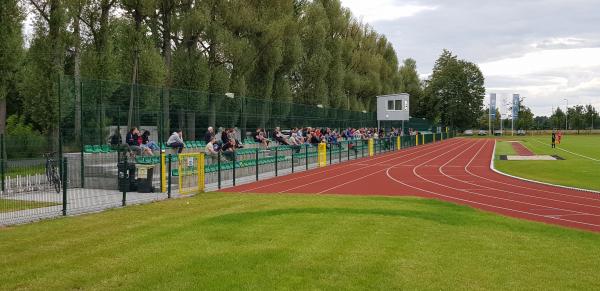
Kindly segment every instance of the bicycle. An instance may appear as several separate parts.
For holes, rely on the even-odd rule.
[[[54,157],[56,153],[57,152],[50,152],[52,153],[43,154],[46,159],[46,165],[45,169],[46,173],[46,177],[50,185],[54,187],[57,193],[60,193],[61,187],[61,180],[58,167],[57,161]]]

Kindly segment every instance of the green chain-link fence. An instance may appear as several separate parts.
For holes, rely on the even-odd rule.
[[[187,152],[199,153],[204,151],[203,136],[208,126],[238,128],[240,133],[253,132],[257,128],[266,128],[268,132],[275,127],[287,128],[300,127],[328,127],[336,129],[378,126],[375,113],[325,108],[317,106],[280,102],[237,96],[231,98],[223,94],[210,94],[197,91],[127,84],[100,80],[83,80],[76,82],[72,77],[65,77],[55,87],[55,104],[44,109],[58,117],[48,119],[47,134],[39,135],[25,127],[8,135],[0,135],[0,175],[2,188],[0,194],[0,224],[9,224],[62,215],[95,211],[135,203],[142,203],[165,199],[177,194],[177,188],[178,162],[177,153],[160,151],[148,156],[134,156],[109,145],[109,137],[117,131],[124,144],[127,130],[133,126],[150,132],[150,138],[162,147],[174,129],[183,129]],[[248,138],[245,148],[237,150],[231,161],[217,158],[216,162],[207,162],[204,167],[205,183],[214,189],[317,167],[317,152],[314,146],[307,145],[297,148],[272,144],[266,149]],[[426,134],[418,141],[416,136],[383,137],[375,141],[375,155],[409,147],[453,137],[447,133],[432,135],[438,127],[422,119],[412,119],[404,124],[406,132],[410,128]],[[336,163],[369,156],[365,140],[348,140],[328,145],[328,163]],[[402,123],[380,124],[385,128],[402,128]]]

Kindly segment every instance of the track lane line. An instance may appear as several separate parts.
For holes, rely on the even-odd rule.
[[[541,222],[546,222],[549,220],[553,220],[566,223],[570,223],[574,224],[583,225],[587,227],[591,230],[600,231],[600,225],[596,224],[578,221],[552,216],[544,215],[533,213],[527,211],[510,208],[472,200],[444,194],[439,192],[425,189],[418,188],[411,185],[403,182],[393,177],[390,173],[391,167],[386,170],[386,176],[393,181],[400,184],[405,186],[411,188],[436,196],[446,198],[452,200],[465,202],[467,204],[473,204],[482,206],[492,208],[503,210],[510,212],[518,213],[540,218]],[[418,175],[415,171],[418,167],[418,166],[413,169],[413,174]],[[423,164],[431,161],[438,157],[432,159],[423,163]],[[428,179],[420,178],[426,181]],[[478,195],[476,192],[472,194]]]
[[[328,167],[309,169],[309,170],[292,175],[288,175],[288,178],[284,177],[279,178],[275,177],[261,181],[251,183],[230,188],[228,188],[228,191],[233,191],[243,193],[249,193],[254,191],[260,189],[294,181],[308,177],[310,177],[321,174],[330,173],[353,166],[359,163],[367,163],[380,160],[388,157],[400,152],[410,153],[422,149],[423,147],[414,146],[407,149],[402,149],[398,151],[394,151],[373,157],[365,157],[341,164],[336,164]],[[235,191],[236,188],[245,188],[245,186],[250,186],[255,183],[259,183],[250,189],[246,189],[239,191]],[[453,144],[459,141],[455,140],[450,140],[447,142],[442,142],[431,145],[446,144]]]
[[[364,176],[360,176],[360,177],[350,181],[344,182],[346,183],[339,184],[333,187],[328,188],[317,193],[318,194],[322,194],[324,193],[332,190],[361,180],[368,177],[384,172],[387,169],[382,169],[369,174]],[[442,155],[447,154],[455,149],[459,149],[461,144],[455,148],[451,149],[442,154]],[[413,159],[406,161],[405,162],[408,162],[424,156],[422,155],[420,156],[414,157]],[[428,154],[434,152],[436,152],[446,148],[444,148],[433,151],[429,151]],[[395,166],[391,166],[391,167],[400,166],[404,163],[403,161],[403,163],[397,164]]]
[[[389,159],[379,163],[371,164],[369,166],[363,167],[336,175],[327,177],[297,186],[284,190],[277,192],[280,193],[286,193],[286,192],[318,183],[359,171],[363,171],[365,170],[383,163],[383,162],[387,163],[391,161],[399,159],[405,158],[409,155],[405,155]],[[436,152],[440,150],[446,149],[447,144],[435,144],[435,147],[432,145],[428,147],[421,147],[422,150],[417,152],[413,152],[410,154],[419,154],[425,152],[430,153],[432,148],[436,149],[432,152]],[[370,176],[373,174],[369,174],[345,183],[331,188],[332,189],[350,182],[356,181],[368,176]],[[422,157],[422,155],[419,155],[413,158],[402,162],[404,163],[412,161],[417,158]],[[372,172],[374,173],[378,173],[385,170],[385,169]],[[327,191],[325,189],[324,191],[318,192],[315,194],[321,194]],[[457,142],[451,145],[462,143],[459,141]]]
[[[575,202],[550,198],[542,197],[503,189],[487,186],[482,184],[470,182],[455,178],[453,175],[448,174],[443,170],[444,166],[439,168],[439,170],[445,176],[460,183],[462,183],[478,187],[482,187],[491,190],[507,193],[524,197],[549,201],[555,202],[563,204],[570,204],[583,207],[588,207],[600,209],[600,206],[597,206]],[[482,150],[487,146],[488,142],[486,141],[482,147],[475,154],[464,167],[464,171],[467,173],[471,173],[467,169],[472,162],[478,157]],[[600,216],[599,214],[595,214],[582,212],[580,210],[560,209],[566,211],[576,211],[576,213],[593,216]],[[580,197],[567,195],[572,198],[578,198]],[[474,177],[481,177],[479,176],[470,174]],[[512,186],[512,185],[506,183],[502,183],[507,185]],[[597,202],[599,200],[594,200]]]

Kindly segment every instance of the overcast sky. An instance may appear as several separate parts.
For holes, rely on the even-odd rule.
[[[486,86],[488,93],[498,93],[500,102],[504,96],[508,101],[513,93],[519,93],[526,98],[525,103],[537,115],[549,115],[553,107],[560,106],[564,109],[567,97],[569,105],[593,103],[600,110],[600,0],[392,0],[341,0],[343,5],[351,9],[355,16],[370,24],[393,43],[400,60],[410,57],[416,59],[420,75],[424,77],[430,73],[435,61],[445,47],[462,58],[477,63],[486,77]]]

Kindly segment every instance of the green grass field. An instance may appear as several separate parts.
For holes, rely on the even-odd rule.
[[[499,139],[496,149],[496,158],[495,165],[496,169],[506,173],[530,179],[562,185],[595,190],[600,190],[600,136],[578,135],[563,136],[561,144],[555,149],[550,148],[550,136],[506,137]],[[557,161],[502,161],[498,160],[498,155],[509,155],[514,154],[511,145],[501,140],[521,140],[525,146],[535,153],[545,155],[557,155],[565,159]],[[598,160],[595,161],[575,154],[586,156]],[[571,153],[561,150],[561,148],[570,151]]]
[[[6,176],[11,176],[13,177],[19,175],[19,176],[32,175],[41,174],[45,174],[45,165],[37,165],[33,166],[23,167],[18,167],[8,168],[6,174]]]
[[[192,198],[175,200],[8,228],[0,229],[0,252],[2,256],[0,267],[0,290],[25,289],[51,290],[60,289],[218,289],[222,290],[241,289],[267,290],[274,289],[328,289],[332,290],[361,289],[528,289],[546,290],[569,289],[591,290],[600,288],[598,265],[600,235],[596,234],[508,218],[438,201],[412,198],[340,196],[278,195],[246,195],[209,193]]]
[[[57,205],[59,205],[55,203],[30,201],[22,200],[0,199],[0,213],[16,211],[36,208],[47,207]]]

